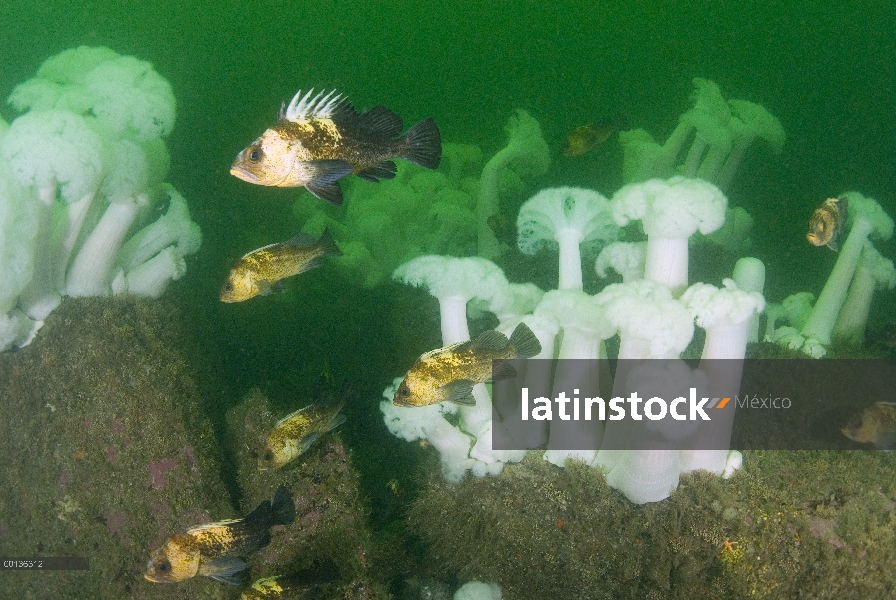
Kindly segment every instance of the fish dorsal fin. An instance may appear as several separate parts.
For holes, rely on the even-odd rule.
[[[841,223],[846,221],[848,217],[848,213],[849,203],[848,196],[844,195],[836,200],[836,204],[841,218]]]
[[[376,106],[363,113],[358,113],[350,103],[342,101],[333,110],[329,116],[337,126],[356,128],[374,136],[389,139],[394,139],[400,136],[403,128],[403,120],[399,115],[383,106]]]
[[[244,519],[231,519],[227,520],[223,520],[211,523],[204,524],[196,526],[186,531],[187,534],[195,533],[207,530],[212,529],[223,527],[237,523],[242,521]]]
[[[296,94],[285,110],[280,109],[282,116],[291,121],[299,121],[320,118],[331,118],[339,106],[345,102],[341,94],[336,94],[335,89],[326,94],[323,90],[312,97],[314,91],[312,87],[303,97],[301,90]]]
[[[403,120],[399,115],[383,106],[375,106],[369,110],[354,117],[354,123],[358,126],[382,136],[390,138],[398,137],[401,133],[403,128]]]
[[[303,248],[312,247],[319,241],[306,232],[301,232],[282,243],[297,248]]]
[[[875,405],[886,408],[890,408],[896,410],[896,402],[889,402],[879,401],[881,402],[876,402]]]
[[[468,340],[464,342],[460,342],[447,347],[443,350],[454,353],[458,353],[465,352],[469,351],[473,349],[473,342]]]
[[[508,338],[501,332],[494,330],[483,331],[475,340],[470,343],[470,350],[497,351],[504,350],[508,345]]]
[[[509,342],[515,349],[518,357],[525,358],[530,358],[539,354],[542,350],[541,345],[538,339],[528,326],[524,322],[520,322],[511,335]]]
[[[242,260],[252,255],[262,251],[269,250],[274,247],[278,246],[281,242],[277,242],[260,247],[245,254],[239,259]]]
[[[454,351],[457,347],[470,342],[464,342],[459,344],[455,344],[444,348],[437,348],[426,352],[420,355],[417,361],[425,362],[437,356],[444,351]]]
[[[243,255],[240,260],[244,259],[252,255],[260,252],[269,250],[276,247],[286,245],[302,248],[314,246],[319,241],[309,234],[304,232],[300,232],[284,242],[276,242],[258,248]]]
[[[304,407],[299,409],[285,416],[278,421],[276,423],[273,428],[275,429],[279,427],[284,423],[310,408],[311,405]]]

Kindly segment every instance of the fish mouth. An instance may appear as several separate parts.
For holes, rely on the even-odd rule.
[[[241,180],[254,184],[272,187],[280,187],[282,183],[288,179],[289,175],[289,171],[287,171],[285,175],[273,181],[265,181],[260,176],[235,165],[230,168],[230,174]]]
[[[255,183],[259,181],[259,177],[252,173],[246,170],[236,166],[232,166],[230,170],[230,174],[240,179],[251,183]]]

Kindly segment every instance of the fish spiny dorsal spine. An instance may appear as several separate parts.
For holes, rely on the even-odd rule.
[[[285,117],[293,121],[316,118],[328,118],[332,116],[334,109],[343,101],[341,93],[334,96],[337,92],[333,90],[326,94],[322,91],[312,97],[314,90],[312,87],[303,97],[300,89],[285,110]]]

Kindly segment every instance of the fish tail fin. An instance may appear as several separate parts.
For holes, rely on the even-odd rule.
[[[294,521],[296,514],[294,502],[288,490],[283,486],[279,486],[270,501],[263,501],[250,513],[244,519],[246,526],[258,536],[253,548],[258,549],[266,546],[270,541],[269,528],[274,525],[287,525]]]
[[[296,517],[296,511],[294,503],[290,493],[284,486],[279,486],[275,492],[270,502],[271,525],[287,525],[292,523]]]
[[[442,151],[440,131],[433,118],[428,118],[419,122],[409,129],[401,138],[406,146],[401,158],[425,168],[436,169],[440,163]]]
[[[321,388],[316,394],[317,398],[314,402],[314,405],[322,409],[326,409],[334,413],[339,411],[345,404],[346,400],[341,391],[338,392],[331,389]]]
[[[543,350],[538,339],[528,326],[524,322],[520,322],[512,333],[509,342],[517,352],[517,356],[523,358],[530,358],[539,354]]]
[[[321,257],[339,256],[344,255],[337,245],[335,240],[328,229],[324,229],[318,241],[322,251]]]

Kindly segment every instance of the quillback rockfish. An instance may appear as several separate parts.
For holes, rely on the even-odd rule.
[[[439,129],[431,117],[421,121],[402,134],[402,117],[381,105],[361,113],[334,91],[313,95],[313,89],[304,95],[299,91],[288,105],[281,109],[279,120],[237,156],[231,168],[231,174],[247,182],[259,185],[283,187],[304,187],[317,197],[337,205],[342,203],[342,192],[337,180],[351,173],[370,181],[393,178],[397,172],[393,158],[401,158],[429,169],[437,169],[441,158],[441,141]]]

